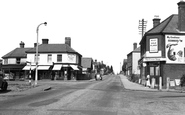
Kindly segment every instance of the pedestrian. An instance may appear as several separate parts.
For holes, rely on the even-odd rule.
[[[149,87],[150,87],[150,75],[147,75],[146,82],[146,86]]]
[[[51,80],[54,80],[55,74],[54,70],[53,72],[52,70],[52,76]]]

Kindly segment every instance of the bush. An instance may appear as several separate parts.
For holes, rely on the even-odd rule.
[[[185,86],[185,75],[184,73],[180,79],[180,85],[181,87]]]
[[[139,80],[139,75],[137,74],[132,74],[131,77],[131,81],[134,82],[138,82]]]

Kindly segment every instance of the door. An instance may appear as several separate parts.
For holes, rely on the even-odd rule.
[[[159,82],[160,70],[160,65],[156,65],[158,66],[150,66],[149,68],[150,80],[153,78],[155,78],[156,83],[158,86]]]

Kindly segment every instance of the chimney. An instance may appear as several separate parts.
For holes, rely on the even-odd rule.
[[[137,43],[134,43],[133,45],[133,49],[134,51],[137,47]]]
[[[34,43],[34,48],[36,48],[37,44],[38,43]]]
[[[158,17],[160,16],[155,15],[153,21],[153,28],[159,25],[160,24],[160,20],[162,20]]]
[[[71,48],[71,38],[69,37],[65,37],[65,44],[69,45]]]
[[[178,30],[181,31],[185,31],[185,2],[181,0],[178,4]]]
[[[25,43],[21,41],[20,46],[20,48],[24,48]]]
[[[49,39],[42,39],[42,44],[48,44]]]

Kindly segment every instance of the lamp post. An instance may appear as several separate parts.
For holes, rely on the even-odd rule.
[[[37,32],[37,38],[36,51],[36,58],[35,62],[36,60],[36,65],[35,78],[35,87],[37,85],[38,75],[38,45],[39,31],[39,27],[44,24],[46,27],[47,23],[48,22],[46,22],[39,24],[37,27],[36,34]]]

